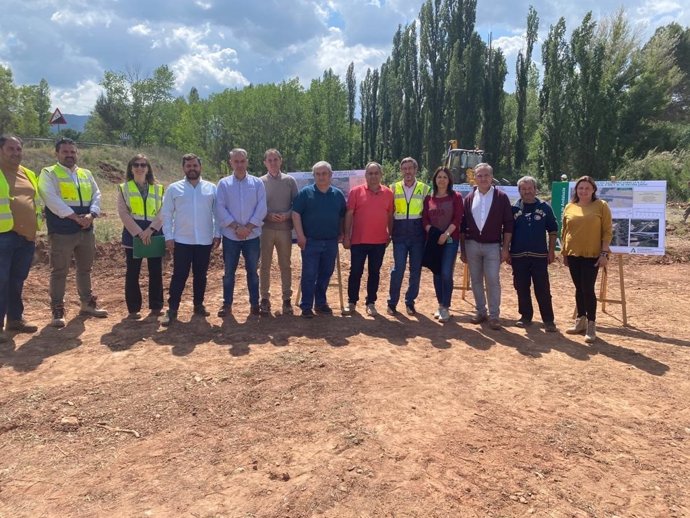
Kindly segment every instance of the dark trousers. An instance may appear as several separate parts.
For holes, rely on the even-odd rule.
[[[523,321],[531,321],[534,315],[531,293],[531,284],[534,283],[534,291],[543,323],[554,323],[554,316],[548,271],[548,258],[527,257],[511,258],[514,285],[518,298],[518,310]]]
[[[125,293],[125,300],[129,313],[136,313],[140,311],[142,307],[142,296],[139,279],[143,258],[133,258],[133,250],[130,248],[125,248],[126,260]],[[149,310],[162,310],[163,304],[162,257],[156,258],[147,258],[147,264],[149,276],[148,288]]]
[[[213,245],[193,245],[183,244],[175,242],[173,256],[173,272],[170,285],[168,303],[170,311],[178,311],[182,294],[191,268],[193,275],[193,300],[194,306],[203,305],[207,280],[207,273],[210,261],[210,256]]]
[[[586,316],[588,321],[596,321],[596,316],[597,302],[595,290],[595,285],[598,273],[598,269],[595,265],[597,258],[588,258],[584,257],[568,256],[568,264],[570,272],[576,291],[577,317]]]
[[[351,267],[348,282],[348,302],[355,303],[359,301],[359,294],[365,263],[368,258],[368,272],[366,304],[375,303],[377,299],[377,293],[380,281],[380,272],[386,248],[386,244],[358,244],[356,245],[351,245]]]
[[[22,299],[23,285],[28,276],[34,255],[35,243],[26,239],[13,231],[0,233],[0,329],[3,329],[5,316],[10,320],[22,320],[24,308]]]

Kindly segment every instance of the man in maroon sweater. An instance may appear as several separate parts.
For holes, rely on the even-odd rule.
[[[513,218],[510,201],[507,195],[493,186],[493,169],[488,163],[481,163],[475,167],[475,179],[477,186],[464,200],[464,210],[463,231],[461,235],[461,260],[469,265],[471,284],[477,310],[471,321],[476,325],[488,319],[490,328],[497,330],[501,328],[499,320],[501,295],[500,286],[500,264],[508,259],[513,227]],[[487,313],[487,297],[488,299],[488,316]]]

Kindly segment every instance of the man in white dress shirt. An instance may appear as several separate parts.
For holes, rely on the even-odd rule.
[[[501,295],[500,280],[500,264],[508,259],[514,223],[510,201],[507,195],[493,186],[493,169],[488,163],[481,163],[476,166],[475,173],[476,189],[464,199],[464,216],[461,235],[461,258],[463,262],[468,263],[473,294],[475,299],[476,313],[471,319],[472,323],[478,324],[487,320],[491,329],[497,330],[502,327],[499,320]],[[488,316],[487,313],[487,297],[488,299]]]
[[[173,272],[169,289],[168,310],[162,320],[162,325],[168,326],[177,319],[182,294],[191,268],[193,275],[193,292],[194,314],[204,317],[209,315],[204,305],[207,274],[212,249],[217,248],[220,242],[220,236],[215,219],[216,185],[201,178],[201,159],[192,153],[182,156],[182,168],[185,175],[185,179],[172,183],[165,192],[161,213],[163,221],[163,231],[166,241],[166,247],[173,253]]]

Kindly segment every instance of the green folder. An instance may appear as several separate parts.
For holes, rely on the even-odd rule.
[[[145,245],[140,238],[136,237],[133,238],[133,258],[152,258],[163,257],[165,253],[165,237],[162,235],[156,235],[151,237],[151,241],[149,245]]]

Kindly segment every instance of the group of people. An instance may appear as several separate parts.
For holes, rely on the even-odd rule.
[[[125,298],[130,320],[142,319],[141,269],[143,257],[135,251],[159,241],[162,251],[146,256],[148,271],[148,308],[167,327],[177,320],[181,300],[191,269],[194,314],[209,317],[204,303],[211,252],[222,244],[224,265],[223,300],[217,314],[222,318],[232,315],[236,274],[241,254],[244,260],[251,315],[271,314],[271,267],[275,250],[280,271],[282,314],[293,314],[291,258],[293,231],[302,257],[299,306],[302,318],[333,314],[325,296],[335,267],[339,242],[350,251],[351,265],[348,281],[346,315],[356,312],[365,265],[367,269],[365,313],[376,317],[376,304],[385,249],[392,241],[393,261],[386,312],[397,317],[405,271],[409,269],[409,283],[403,299],[407,315],[415,316],[423,265],[432,271],[438,308],[433,315],[441,323],[449,321],[457,254],[468,264],[476,312],[470,321],[500,330],[500,263],[507,262],[512,268],[520,316],[516,326],[531,326],[534,314],[531,293],[532,283],[545,331],[556,332],[547,266],[554,261],[558,226],[550,206],[536,197],[537,181],[528,175],[518,181],[520,199],[512,206],[506,194],[494,186],[492,166],[484,162],[475,167],[476,188],[464,198],[453,189],[453,177],[446,167],[435,169],[430,186],[417,179],[418,162],[409,156],[400,162],[401,178],[390,187],[383,185],[382,165],[373,161],[365,166],[365,183],[353,188],[347,196],[332,184],[333,170],[327,161],[318,161],[312,168],[314,182],[298,191],[295,178],[282,172],[282,154],[275,148],[264,152],[265,175],[259,177],[249,174],[247,151],[238,147],[228,153],[229,175],[214,184],[202,178],[202,160],[195,154],[182,156],[183,179],[164,187],[156,180],[150,160],[143,154],[135,155],[127,164],[126,179],[117,192],[117,210],[123,224],[122,239],[126,263]],[[22,140],[15,136],[2,136],[0,144],[0,341],[8,341],[7,331],[35,332],[38,328],[23,318],[22,290],[32,262],[37,232],[44,212],[50,248],[50,299],[53,327],[65,327],[65,282],[73,257],[76,265],[76,281],[83,315],[107,317],[91,288],[91,273],[95,252],[93,221],[100,213],[101,194],[91,172],[77,165],[78,148],[71,139],[61,138],[55,145],[57,164],[44,168],[38,177],[22,165]],[[611,235],[611,213],[606,203],[596,198],[596,182],[586,175],[577,181],[573,198],[564,211],[562,240],[563,259],[570,271],[576,291],[577,320],[567,333],[585,333],[588,343],[595,340],[596,298],[594,287],[599,267],[607,265]],[[162,244],[171,254],[173,263],[166,312],[163,305]]]

